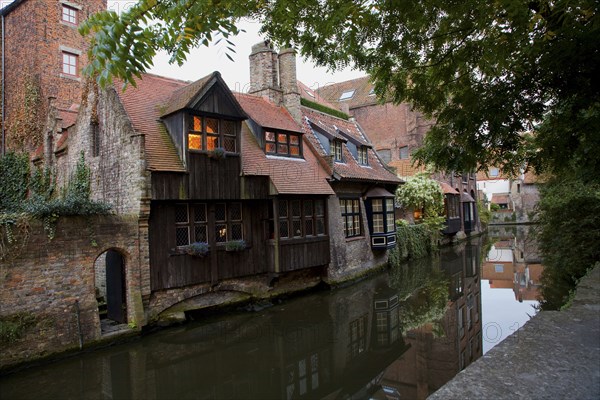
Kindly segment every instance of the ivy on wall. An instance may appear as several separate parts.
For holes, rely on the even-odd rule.
[[[19,106],[13,107],[10,124],[7,127],[9,141],[8,145],[13,150],[27,152],[33,150],[42,143],[43,125],[46,119],[43,111],[39,76],[35,76],[29,73],[25,73],[23,86],[19,87],[14,95],[15,103]]]

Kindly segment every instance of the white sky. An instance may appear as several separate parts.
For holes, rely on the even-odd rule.
[[[260,26],[257,22],[245,21],[238,26],[246,31],[230,39],[235,45],[235,53],[229,53],[236,62],[232,62],[228,59],[225,52],[226,48],[225,40],[215,46],[197,48],[190,54],[186,63],[181,68],[176,64],[170,65],[166,53],[159,54],[154,61],[154,66],[150,72],[160,75],[187,80],[196,80],[215,71],[219,71],[226,82],[233,91],[246,92],[249,85],[249,56],[253,45],[263,40],[258,34]],[[309,60],[297,58],[297,78],[311,88],[316,89],[331,83],[339,82],[364,76],[364,72],[347,68],[340,71],[328,72],[326,68],[317,67]]]

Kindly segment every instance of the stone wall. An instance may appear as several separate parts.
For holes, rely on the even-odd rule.
[[[118,250],[124,258],[127,308],[127,322],[140,327],[146,323],[142,303],[142,269],[147,268],[147,264],[139,265],[148,259],[139,251],[141,239],[137,219],[112,216],[91,217],[60,217],[56,227],[56,237],[49,241],[41,223],[35,221],[30,224],[30,234],[25,246],[11,260],[0,263],[0,319],[22,311],[36,317],[36,324],[25,331],[23,337],[10,345],[1,345],[0,358],[0,368],[65,350],[79,348],[80,333],[85,346],[101,337],[100,323],[95,293],[95,276],[94,267],[96,259],[108,249]]]

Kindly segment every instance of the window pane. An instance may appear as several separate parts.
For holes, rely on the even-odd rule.
[[[297,146],[290,146],[290,155],[295,156],[300,156],[300,148]]]
[[[358,215],[357,215],[355,216],[354,217],[354,235],[359,235],[361,234],[360,219]]]
[[[324,218],[317,218],[316,223],[316,231],[317,235],[324,235],[325,233],[325,225]]]
[[[358,213],[360,212],[359,207],[359,200],[353,200],[353,205],[354,209],[353,211],[354,213]]]
[[[208,242],[207,237],[207,229],[206,225],[196,225],[195,228],[195,241],[198,242]]]
[[[373,212],[382,212],[383,210],[383,200],[381,199],[373,199],[372,202],[372,206]]]
[[[296,200],[291,202],[292,210],[292,216],[295,217],[300,217],[301,213],[301,205],[300,201]]]
[[[187,223],[188,221],[188,212],[187,205],[185,204],[180,204],[175,206],[175,222],[178,223]]]
[[[393,232],[396,230],[395,227],[395,222],[394,213],[387,213],[387,232]]]
[[[209,133],[217,133],[219,132],[218,127],[218,122],[220,122],[216,119],[208,118],[205,119],[206,125],[206,132]]]
[[[383,216],[382,214],[373,214],[373,232],[376,233],[384,233],[384,229]]]
[[[299,145],[299,136],[295,135],[291,135],[289,136],[290,140],[290,144],[293,145]]]
[[[242,219],[242,210],[241,203],[232,203],[229,205],[230,213],[230,220],[233,221],[241,221]]]
[[[215,205],[215,220],[218,221],[226,221],[226,205],[223,203],[219,203]]]
[[[294,237],[301,237],[302,235],[302,224],[300,219],[294,219],[292,222],[292,232]]]
[[[188,136],[188,148],[194,150],[202,150],[202,135],[200,134],[191,134],[191,132]]]
[[[289,146],[285,145],[278,144],[277,149],[277,153],[282,154],[288,154],[288,147]]]
[[[192,130],[199,132],[203,131],[202,130],[202,121],[201,117],[197,116],[191,116],[190,120],[189,121],[189,129]]]
[[[217,136],[207,135],[207,150],[211,151],[219,147],[219,137]]]
[[[266,141],[275,141],[275,134],[272,132],[267,131],[266,133],[265,131],[265,137]]]
[[[216,242],[219,243],[226,242],[227,238],[227,226],[224,224],[219,224],[215,226],[216,240]]]
[[[199,204],[194,206],[194,222],[198,223],[199,222],[205,222],[207,221],[206,216],[206,205],[204,204]]]
[[[346,213],[346,200],[342,199],[340,199],[340,207],[342,214]]]
[[[222,120],[222,133],[226,135],[236,135],[235,128],[235,122],[233,121]]]
[[[242,224],[240,223],[234,223],[236,224],[231,224],[231,240],[239,240],[243,239],[243,235]]]
[[[389,212],[394,210],[394,200],[390,198],[391,199],[386,199],[386,211],[388,211]]]
[[[280,225],[279,223],[280,231],[280,237],[289,237],[288,228],[288,224],[287,220],[280,220]]]
[[[236,139],[235,137],[225,136],[224,139],[224,149],[229,152],[237,152],[236,145]]]
[[[287,135],[285,134],[281,134],[281,133],[277,135],[277,139],[278,143],[287,144]]]
[[[266,152],[269,153],[275,153],[276,151],[276,145],[273,143],[266,143]]]
[[[306,236],[312,236],[313,234],[313,220],[311,219],[305,219],[304,224],[305,237]]]
[[[303,204],[304,211],[304,215],[310,217],[313,215],[313,202],[310,200],[305,200]]]
[[[288,216],[287,201],[285,200],[280,200],[279,203],[279,216],[282,217],[286,217]]]
[[[177,227],[176,230],[176,245],[179,246],[185,246],[189,244],[189,227],[185,226],[186,227]]]
[[[322,200],[316,200],[315,203],[315,212],[317,216],[324,216],[324,201]]]

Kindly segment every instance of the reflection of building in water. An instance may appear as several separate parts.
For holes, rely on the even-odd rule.
[[[381,388],[372,398],[379,399],[424,399],[447,382],[460,371],[482,355],[482,336],[480,282],[479,268],[480,264],[479,246],[467,245],[464,252],[457,254],[451,250],[441,256],[443,270],[450,278],[448,306],[440,323],[428,323],[407,332],[405,340],[410,346],[408,350],[386,370],[380,382]]]
[[[529,300],[534,301],[538,299],[540,294],[541,278],[543,267],[540,262],[537,244],[528,234],[528,227],[518,227],[510,238],[503,237],[492,246],[488,254],[486,261],[483,265],[482,278],[488,280],[491,289],[513,289],[517,301]]]

